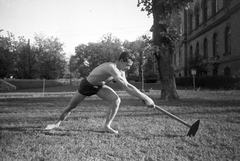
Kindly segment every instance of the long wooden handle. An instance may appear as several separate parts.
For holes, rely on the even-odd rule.
[[[160,111],[169,116],[183,124],[190,128],[192,126],[188,124],[188,123],[174,115],[167,111],[156,105],[155,104],[155,108]]]

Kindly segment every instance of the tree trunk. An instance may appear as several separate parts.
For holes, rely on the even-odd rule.
[[[158,70],[162,87],[162,89],[160,99],[165,100],[173,99],[175,100],[179,99],[179,96],[176,89],[176,86],[174,74],[174,70],[171,64],[172,64],[172,60],[171,55],[168,49],[164,47],[163,49],[163,47],[156,53],[155,54],[155,58],[156,56],[158,66]]]
[[[160,34],[162,32],[166,32],[166,30],[165,26],[162,22],[161,20],[164,20],[165,15],[164,17],[165,12],[164,5],[163,6],[164,1],[154,0],[152,0],[153,10],[153,18],[154,22],[153,27],[153,44],[158,47],[159,51],[155,52],[155,57],[157,61],[158,66],[158,70],[162,87],[161,95],[160,98],[164,100],[175,99],[179,99],[179,96],[176,89],[176,85],[174,75],[174,70],[172,66],[172,55],[170,49],[170,45],[163,44],[163,39]]]

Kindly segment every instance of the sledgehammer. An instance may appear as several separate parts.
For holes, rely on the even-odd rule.
[[[187,136],[195,136],[195,135],[198,130],[199,124],[200,124],[200,120],[197,120],[194,124],[190,125],[188,123],[174,115],[165,110],[160,107],[156,105],[155,104],[155,108],[160,111],[176,120],[181,123],[190,128],[187,134]]]

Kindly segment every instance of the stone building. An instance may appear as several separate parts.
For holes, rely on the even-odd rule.
[[[199,54],[207,61],[210,63],[206,75],[212,76],[213,75],[227,75],[240,76],[240,0],[195,0],[189,4],[188,8],[186,8],[181,12],[180,17],[181,22],[179,26],[179,31],[182,36],[180,42],[176,51],[173,57],[173,64],[175,71],[176,77],[189,76],[191,74],[189,66],[189,58],[194,57]]]

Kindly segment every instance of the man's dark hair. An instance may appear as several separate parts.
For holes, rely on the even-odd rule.
[[[133,61],[135,60],[135,57],[132,53],[128,52],[122,52],[120,56],[119,57],[119,61],[122,60],[125,62],[129,61],[127,60],[129,59]]]

